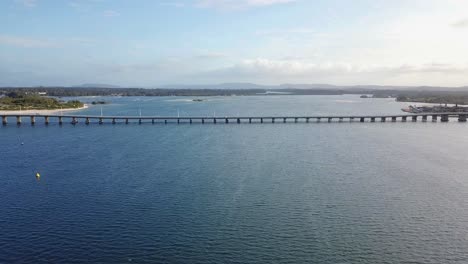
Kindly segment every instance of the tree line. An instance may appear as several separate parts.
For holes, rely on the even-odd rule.
[[[45,93],[49,96],[64,97],[87,96],[226,96],[237,95],[241,96],[260,95],[269,94],[267,95],[281,94],[304,95],[336,95],[343,94],[343,90],[313,89],[245,89],[154,89],[132,88],[103,88],[51,87],[23,87],[6,87],[4,88],[0,88],[0,94],[6,94],[10,92],[24,93],[29,94]]]

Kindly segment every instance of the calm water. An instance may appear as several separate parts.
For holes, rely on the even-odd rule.
[[[0,263],[343,263],[468,263],[468,124],[451,123],[344,123],[209,125],[169,124],[65,125],[60,127],[54,123],[45,128],[41,119],[35,127],[25,124],[19,128],[12,124],[0,127]],[[192,102],[186,98],[103,98],[112,104],[103,106],[104,114],[138,115],[140,108],[143,115],[209,115],[356,114],[400,113],[401,104],[385,99],[363,99],[348,95],[342,96],[215,97],[203,102]],[[98,106],[85,110],[82,114],[99,114],[102,109]],[[42,174],[41,180],[37,181],[34,176],[36,170]],[[98,100],[102,98],[80,98],[89,101]]]

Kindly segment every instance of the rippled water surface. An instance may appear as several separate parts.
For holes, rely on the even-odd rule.
[[[34,128],[26,123],[19,127],[13,124],[0,127],[0,263],[370,263],[468,263],[468,125],[453,121],[445,124],[428,122],[387,123],[233,124],[145,124],[63,125],[53,123],[46,127],[40,119]],[[404,105],[388,99],[361,99],[356,96],[336,96],[213,97],[203,102],[191,102],[191,98],[169,97],[80,98],[89,101],[100,100],[113,101],[103,107],[104,114],[133,115],[163,115],[188,115],[377,114],[399,113]],[[84,114],[100,114],[101,106],[95,106],[80,112]],[[37,170],[42,176],[39,182],[34,176]]]

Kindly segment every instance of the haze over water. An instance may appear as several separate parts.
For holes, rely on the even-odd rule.
[[[0,206],[0,263],[334,263],[468,263],[468,158],[466,154],[468,124],[454,122],[361,123],[239,124],[135,124],[73,125],[66,123],[61,127],[55,123],[46,126],[39,119],[33,128],[26,121],[20,128],[13,124],[0,127],[0,192],[2,199]],[[202,102],[193,102],[189,97],[101,97],[80,99],[84,101],[105,100],[113,103],[103,106],[103,115],[139,115],[147,115],[242,115],[397,114],[404,105],[389,99],[362,99],[354,95],[338,96],[287,96],[211,97]],[[100,114],[101,106],[92,106],[79,114]],[[43,176],[38,182],[34,176],[37,171]]]

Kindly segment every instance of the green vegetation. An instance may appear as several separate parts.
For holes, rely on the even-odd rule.
[[[328,88],[327,89],[313,88],[302,89],[294,88],[285,88],[282,86],[270,87],[272,88],[240,89],[203,89],[205,88],[189,89],[184,88],[178,89],[153,89],[131,88],[100,88],[64,87],[0,87],[0,96],[5,95],[11,98],[10,94],[23,95],[30,97],[55,100],[55,102],[48,102],[39,103],[38,108],[33,109],[57,109],[54,107],[74,107],[73,104],[82,104],[77,101],[68,102],[69,105],[65,106],[64,103],[49,97],[38,97],[39,94],[55,97],[103,96],[188,96],[193,97],[216,96],[252,96],[263,95],[274,96],[287,94],[290,95],[333,95],[354,94],[365,95],[374,98],[396,98],[397,101],[404,102],[419,102],[443,104],[468,104],[468,87],[455,88],[431,87],[409,87],[398,89],[376,89],[364,86]],[[15,106],[19,108],[20,103],[7,102],[8,107]],[[91,104],[105,104],[108,102],[100,101],[96,101]],[[10,100],[5,98],[1,100]]]
[[[417,102],[421,103],[444,104],[453,104],[468,105],[468,91],[465,89],[453,89],[451,90],[388,90],[374,91],[374,98],[395,97],[397,102]]]
[[[29,94],[23,93],[11,92],[0,98],[0,110],[49,110],[71,108],[78,108],[83,107],[84,104],[82,102],[75,100],[64,102],[65,101],[60,101],[54,98],[40,96],[36,94]]]
[[[131,88],[82,88],[72,87],[68,88],[62,87],[51,87],[29,88],[25,87],[21,88],[0,88],[0,94],[6,94],[11,92],[22,93],[45,93],[50,96],[62,97],[93,96],[192,96],[230,96],[234,95],[241,96],[270,95],[275,95],[274,93],[268,94],[267,92],[281,92],[293,95],[340,95],[344,93],[342,90],[318,89],[243,89],[153,89]]]
[[[468,103],[468,96],[457,95],[442,95],[434,96],[436,95],[429,96],[431,95],[421,96],[413,96],[401,95],[397,97],[397,101],[402,102],[418,102],[422,103],[443,104],[456,104],[467,105]]]

